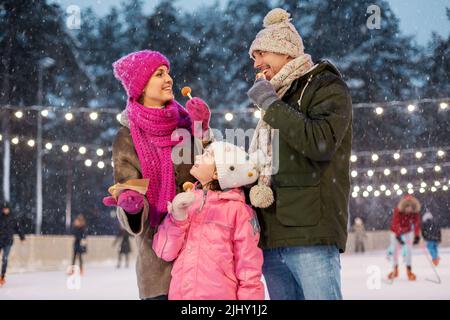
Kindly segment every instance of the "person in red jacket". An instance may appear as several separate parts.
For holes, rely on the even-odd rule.
[[[416,276],[412,271],[412,245],[418,244],[420,240],[421,225],[420,224],[420,213],[421,205],[418,199],[410,195],[405,195],[399,202],[397,206],[394,210],[392,222],[390,230],[391,232],[391,245],[393,249],[393,271],[389,273],[388,278],[391,279],[398,277],[398,262],[399,244],[406,245],[406,257],[407,273],[408,279],[412,281],[416,280]],[[403,234],[404,239],[401,238]]]

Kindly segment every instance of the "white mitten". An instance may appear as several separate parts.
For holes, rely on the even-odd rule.
[[[190,192],[184,192],[177,194],[170,205],[171,209],[169,212],[171,212],[173,216],[176,220],[185,220],[187,217],[187,210],[190,205],[194,202],[195,198],[195,197],[194,193],[189,191]]]

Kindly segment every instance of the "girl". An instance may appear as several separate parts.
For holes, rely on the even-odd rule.
[[[254,182],[258,179],[257,154],[249,156],[242,149],[225,142],[213,142],[202,155],[196,157],[195,163],[190,172],[198,181],[193,191],[181,193],[174,198],[173,203],[168,203],[168,213],[154,238],[153,247],[157,255],[167,262],[175,260],[169,292],[169,299],[212,299],[216,300],[243,299],[264,299],[264,288],[261,281],[263,256],[258,246],[260,228],[255,213],[245,202],[244,192],[240,187]]]
[[[171,137],[176,129],[185,129],[192,132],[192,126],[200,121],[204,132],[209,130],[210,111],[205,102],[198,98],[190,99],[186,106],[187,112],[173,97],[173,81],[170,75],[170,65],[168,59],[157,51],[143,50],[124,56],[113,64],[115,78],[120,80],[128,96],[127,106],[121,117],[121,126],[114,141],[112,154],[114,167],[114,179],[116,184],[109,190],[112,196],[104,199],[104,204],[118,206],[117,215],[120,222],[127,232],[136,238],[138,253],[136,269],[140,299],[166,299],[169,287],[171,264],[158,258],[152,250],[152,240],[157,227],[166,214],[167,202],[172,200],[176,193],[181,191],[182,182],[195,180],[188,172],[192,166],[195,152],[194,148],[189,148],[188,161],[174,164],[171,157],[172,151],[181,142]],[[188,141],[182,141],[182,143],[190,142],[194,146],[194,139],[191,135]],[[180,157],[185,149],[181,149]],[[202,142],[207,143],[206,139]]]

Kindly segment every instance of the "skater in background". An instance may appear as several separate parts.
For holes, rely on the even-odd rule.
[[[72,232],[74,236],[73,256],[71,269],[68,274],[73,274],[76,261],[77,257],[79,261],[80,274],[82,275],[84,271],[83,268],[83,262],[82,255],[86,253],[87,251],[86,241],[87,233],[86,221],[83,214],[79,214],[75,219],[73,225],[73,230]]]
[[[356,217],[354,221],[354,225],[352,227],[352,232],[354,233],[355,241],[355,252],[358,253],[360,252],[363,253],[365,252],[365,240],[367,236],[363,221],[360,217]]]
[[[130,241],[129,238],[130,236],[123,227],[120,227],[119,233],[115,239],[113,243],[113,247],[114,246],[120,241],[120,245],[118,255],[118,259],[117,268],[120,268],[121,264],[122,256],[126,257],[125,258],[125,267],[128,268],[129,266],[129,255],[131,251]]]
[[[2,211],[0,215],[0,252],[3,252],[2,258],[2,262],[0,280],[0,286],[4,285],[6,281],[5,278],[8,262],[8,258],[11,248],[13,244],[13,236],[16,232],[18,234],[22,242],[26,239],[21,225],[14,215],[12,214],[10,204],[6,202],[2,206]]]
[[[392,262],[393,270],[389,273],[388,278],[392,280],[398,276],[398,260],[399,246],[398,244],[406,246],[406,256],[405,258],[406,262],[408,279],[412,281],[416,280],[416,276],[412,271],[412,245],[418,244],[420,240],[420,232],[421,228],[420,221],[420,212],[421,206],[419,200],[410,195],[405,195],[399,202],[397,206],[394,210],[392,222],[390,230],[391,230],[390,241],[391,239],[391,246],[393,250],[392,257]]]
[[[440,259],[438,250],[438,246],[441,241],[441,230],[439,224],[428,209],[422,217],[422,235],[426,243],[426,246],[432,258],[432,261],[435,266],[439,265]]]

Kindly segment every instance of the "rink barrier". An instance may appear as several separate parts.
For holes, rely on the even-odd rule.
[[[10,255],[8,272],[26,272],[38,270],[41,271],[65,270],[71,263],[73,251],[73,236],[67,236],[47,235],[41,236],[31,235],[27,235],[25,242],[21,243],[19,238],[15,235],[15,240]],[[88,236],[87,241],[87,252],[84,256],[84,263],[92,265],[101,264],[115,265],[117,262],[119,243],[113,247],[114,236]],[[389,231],[368,231],[365,241],[365,250],[369,251],[386,250],[389,245]],[[442,229],[442,247],[450,247],[450,228]],[[350,254],[354,252],[354,234],[349,232],[347,243],[347,249],[345,254]],[[136,248],[134,239],[130,238],[131,247],[132,251],[130,255],[130,264],[133,265],[136,257]]]

